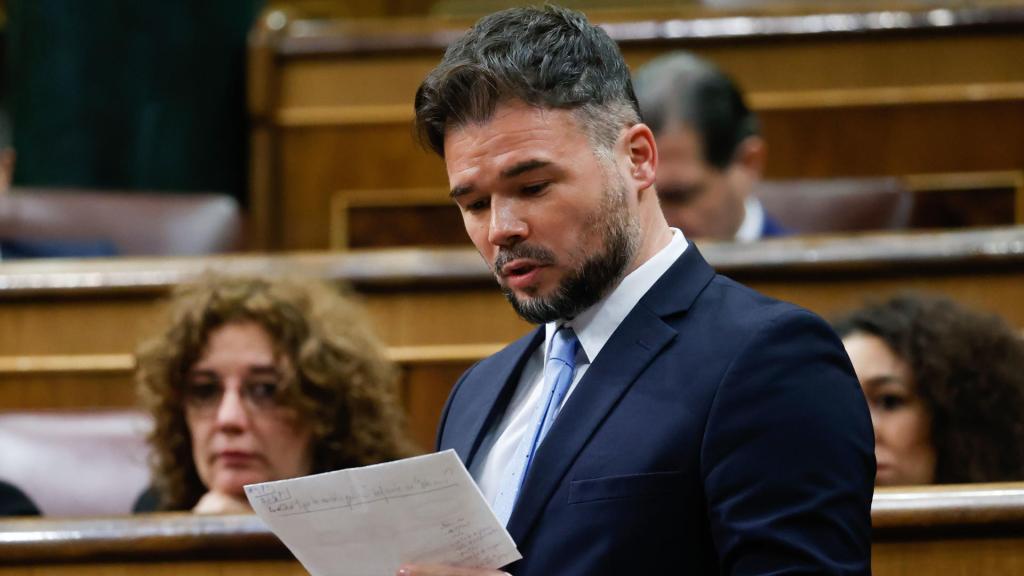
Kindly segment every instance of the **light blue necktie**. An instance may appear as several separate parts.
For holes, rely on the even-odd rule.
[[[494,511],[499,520],[506,525],[532,461],[533,457],[556,417],[571,384],[575,367],[575,357],[579,342],[571,328],[563,326],[556,331],[544,369],[544,390],[541,400],[535,408],[530,426],[520,442],[512,459],[507,465],[498,493],[493,504]]]

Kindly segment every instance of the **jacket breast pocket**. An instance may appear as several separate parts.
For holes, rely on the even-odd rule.
[[[650,497],[674,493],[678,493],[681,488],[683,474],[679,472],[654,472],[648,473],[576,480],[570,481],[569,492],[569,504],[609,500]]]

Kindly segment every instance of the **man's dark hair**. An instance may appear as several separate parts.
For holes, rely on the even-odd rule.
[[[534,107],[572,110],[596,148],[613,146],[622,128],[639,122],[639,107],[632,86],[628,69],[616,44],[603,30],[590,24],[583,14],[547,4],[542,7],[523,7],[509,9],[483,17],[461,38],[449,46],[441,62],[427,77],[418,89],[415,100],[416,123],[421,142],[443,157],[446,130],[471,123],[488,121],[499,104],[518,100]]]
[[[637,71],[634,81],[643,119],[656,135],[678,122],[693,129],[702,141],[705,162],[720,170],[724,170],[732,163],[738,147],[747,138],[757,134],[759,129],[756,116],[749,110],[739,89],[732,79],[713,64],[686,52],[674,52],[656,58]]]
[[[971,311],[946,298],[907,293],[859,309],[836,321],[834,327],[841,337],[859,333],[878,337],[910,368],[917,391],[932,418],[932,440],[936,454],[935,483],[968,483],[1024,480],[1024,339],[1000,318]]]

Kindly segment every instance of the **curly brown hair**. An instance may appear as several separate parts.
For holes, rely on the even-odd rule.
[[[397,369],[385,357],[383,348],[373,335],[367,318],[352,296],[316,280],[276,280],[209,276],[197,283],[177,288],[172,297],[169,326],[158,336],[139,347],[136,380],[142,402],[154,418],[154,427],[148,438],[153,486],[163,510],[184,510],[192,508],[208,489],[202,484],[192,454],[191,437],[185,417],[184,388],[187,373],[200,358],[212,330],[231,322],[252,321],[262,326],[273,339],[277,354],[290,360],[298,386],[290,386],[287,401],[313,429],[312,473],[377,463],[411,455],[417,452],[404,433],[403,413],[397,398]]]
[[[931,416],[931,435],[936,453],[935,483],[963,483],[1024,480],[1024,339],[999,317],[969,310],[945,297],[905,292],[882,302],[872,303],[835,321],[833,326],[842,338],[859,332],[878,337],[909,366],[919,394]]]

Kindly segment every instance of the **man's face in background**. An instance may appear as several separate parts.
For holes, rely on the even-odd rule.
[[[702,142],[697,132],[687,125],[677,123],[658,133],[656,137],[660,160],[657,172],[656,187],[663,212],[670,226],[680,228],[688,237],[727,240],[733,239],[745,216],[745,201],[758,179],[759,171],[744,162],[745,142],[737,149],[737,157],[723,171],[706,162]]]

